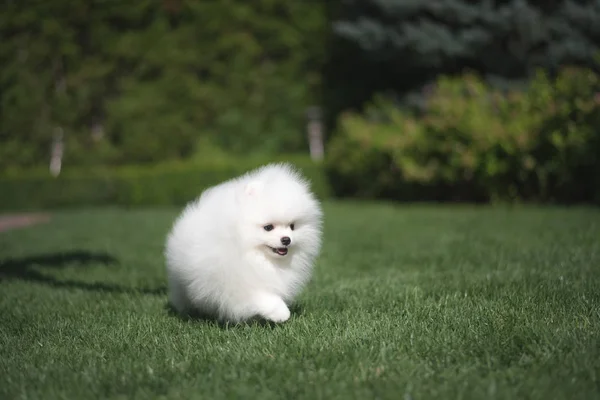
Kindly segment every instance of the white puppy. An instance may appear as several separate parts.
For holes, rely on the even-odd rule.
[[[169,284],[169,300],[173,307],[181,314],[198,313],[215,317],[223,322],[240,322],[255,317],[277,322],[287,321],[290,315],[288,306],[309,279],[314,261],[321,248],[322,211],[319,203],[312,193],[306,180],[288,164],[271,164],[208,189],[196,200],[190,203],[176,221],[168,236],[165,251]]]

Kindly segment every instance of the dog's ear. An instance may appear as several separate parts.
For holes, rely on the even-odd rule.
[[[244,194],[247,196],[254,196],[259,192],[262,187],[262,183],[258,181],[251,181],[246,184],[244,188]]]
[[[255,181],[251,181],[244,184],[240,187],[236,189],[236,193],[235,195],[237,203],[241,205],[247,203],[249,199],[256,197],[259,193],[263,186],[261,182]]]

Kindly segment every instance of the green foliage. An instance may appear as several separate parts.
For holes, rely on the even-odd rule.
[[[319,80],[318,70],[322,59],[322,37],[324,18],[321,5],[279,0],[261,0],[254,2],[227,0],[193,2],[180,0],[123,2],[57,0],[52,2],[3,2],[0,8],[0,102],[0,167],[47,165],[53,132],[59,126],[65,131],[65,165],[96,165],[102,163],[138,163],[185,158],[199,150],[197,141],[208,142],[236,154],[290,152],[306,149],[304,109],[313,103]]]
[[[318,197],[322,199],[329,196],[330,190],[322,166],[303,156],[282,157],[266,159],[257,157],[244,159],[221,158],[208,161],[169,162],[147,166],[131,166],[75,170],[66,172],[54,179],[45,171],[14,172],[0,177],[0,210],[42,209],[72,207],[107,205],[136,206],[151,206],[182,205],[196,197],[206,188],[239,175],[268,162],[287,161],[298,167],[311,182],[312,187]]]
[[[540,71],[527,90],[503,92],[490,86],[472,73],[460,79],[444,77],[439,79],[428,100],[424,115],[416,117],[401,110],[389,101],[378,98],[370,106],[365,117],[350,112],[341,118],[339,131],[328,149],[328,168],[338,194],[413,200],[417,199],[506,201],[521,200],[570,202],[577,201],[600,201],[600,133],[600,82],[597,74],[587,69],[568,68],[561,71],[555,79]]]
[[[411,0],[349,0],[342,2],[331,2],[331,35],[326,72],[325,101],[333,122],[339,113],[349,108],[360,108],[376,93],[385,91],[406,105],[420,107],[423,101],[421,89],[441,75],[460,75],[467,69],[482,75],[491,83],[500,87],[517,86],[531,78],[538,67],[553,72],[565,64],[584,66],[592,66],[594,54],[600,50],[600,6],[596,0],[562,0],[550,2],[535,0],[474,1],[466,0],[431,1]]]

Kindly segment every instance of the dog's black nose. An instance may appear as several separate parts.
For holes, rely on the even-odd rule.
[[[282,237],[281,239],[281,243],[286,246],[290,244],[291,243],[291,239],[288,237]]]

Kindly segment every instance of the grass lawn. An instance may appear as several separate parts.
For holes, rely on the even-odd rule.
[[[500,208],[412,206],[396,207],[378,204],[327,203],[326,208],[325,245],[313,279],[300,298],[290,321],[280,326],[258,325],[223,327],[208,321],[185,321],[169,313],[166,307],[165,274],[162,252],[164,238],[178,210],[140,210],[100,209],[56,213],[48,224],[0,233],[0,399],[123,398],[147,399],[157,397],[211,399],[235,398],[262,399],[286,398],[319,399],[446,399],[463,398],[600,399],[600,209]]]

